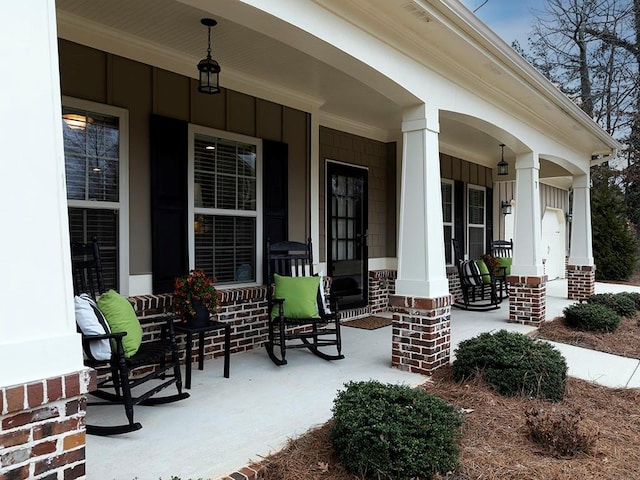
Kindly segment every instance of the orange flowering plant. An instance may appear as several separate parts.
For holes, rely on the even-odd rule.
[[[196,312],[192,304],[192,300],[198,300],[202,302],[210,313],[214,313],[218,310],[219,295],[214,285],[215,279],[207,276],[204,270],[191,270],[189,274],[175,278],[172,307],[174,312],[184,319],[195,316]]]

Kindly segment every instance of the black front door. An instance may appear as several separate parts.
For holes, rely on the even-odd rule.
[[[368,296],[368,252],[367,245],[368,171],[364,168],[360,168],[332,162],[327,162],[327,191],[328,207],[327,230],[327,251],[328,275],[332,277],[332,292],[339,296],[339,308],[354,308],[367,305]]]

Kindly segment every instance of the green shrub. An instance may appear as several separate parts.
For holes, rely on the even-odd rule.
[[[534,340],[523,334],[502,330],[494,334],[487,332],[475,337],[461,342],[455,352],[456,359],[453,363],[453,377],[458,381],[465,381],[479,374],[494,388],[503,395],[510,396],[520,395],[557,401],[562,400],[565,390],[567,371],[567,364],[560,352],[546,342]]]
[[[635,316],[637,310],[636,307],[635,301],[626,294],[620,294],[605,293],[601,294],[594,294],[587,298],[587,303],[603,305],[613,310],[617,315],[630,318]]]
[[[617,294],[616,295],[629,298],[635,305],[636,311],[640,309],[640,292],[621,292]]]
[[[577,303],[566,307],[563,311],[565,323],[568,327],[578,330],[585,331],[612,332],[616,330],[621,320],[620,316],[615,313],[611,308],[597,303]]]
[[[461,416],[457,409],[441,399],[422,390],[399,385],[383,384],[374,380],[365,382],[348,382],[345,390],[338,392],[333,407],[335,423],[331,437],[334,448],[346,469],[357,475],[368,476],[379,479],[408,479],[416,477],[429,478],[437,472],[445,473],[457,467],[459,453],[457,442],[460,437]]]

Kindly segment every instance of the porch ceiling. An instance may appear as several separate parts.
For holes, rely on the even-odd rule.
[[[222,66],[221,86],[294,107],[319,113],[320,123],[383,141],[398,140],[403,108],[420,103],[418,98],[379,72],[307,32],[251,6],[249,2],[224,0],[110,0],[104,3],[85,0],[56,0],[58,34],[62,38],[194,78],[197,74],[196,65],[206,52],[206,28],[199,22],[202,17],[214,17],[219,23],[212,30],[212,53]],[[345,20],[356,24],[364,18],[373,23],[359,27],[372,29],[392,42],[394,34],[401,37],[394,45],[409,56],[448,68],[453,42],[459,55],[471,55],[464,46],[463,36],[449,35],[440,16],[426,17],[414,2],[402,0],[369,3],[362,0],[348,2],[327,0],[320,3],[339,12]],[[492,132],[459,120],[449,112],[441,115],[440,143],[443,152],[493,168],[499,160],[499,143],[506,143],[505,156],[513,154],[510,148],[520,149],[516,138],[505,138],[504,132]],[[487,83],[486,72],[475,74],[470,71],[456,72],[478,86]],[[521,83],[501,75],[501,89],[524,88]],[[571,135],[590,135],[576,126]],[[392,14],[395,21],[385,22]],[[428,37],[423,34],[426,27],[429,31]],[[475,68],[469,59],[468,68]],[[514,99],[523,92],[514,92]],[[360,9],[366,13],[359,17]],[[590,137],[582,143],[594,140]]]
[[[94,2],[83,0],[56,0],[59,37],[193,77],[197,75],[196,64],[206,53],[207,31],[199,19],[213,16],[219,23],[212,30],[212,55],[222,66],[220,85],[239,91],[256,90],[268,93],[273,101],[278,101],[280,96],[291,99],[306,107],[315,106],[325,115],[339,117],[386,132],[400,130],[401,106],[417,103],[417,99],[397,86],[395,92],[389,94],[392,82],[382,79],[378,72],[369,72],[373,81],[367,84],[300,49],[250,27],[257,23],[274,24],[261,31],[293,28],[256,10],[236,2],[209,0],[206,5],[210,13],[176,0],[111,0],[107,2]],[[333,49],[332,55],[338,60],[345,54]],[[309,38],[310,44],[318,40]]]

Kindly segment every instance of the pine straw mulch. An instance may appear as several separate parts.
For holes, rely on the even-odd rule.
[[[610,333],[590,332],[575,330],[565,325],[564,317],[558,317],[552,321],[544,323],[535,331],[530,334],[534,337],[590,349],[626,357],[640,359],[640,315],[633,318],[623,318],[616,330]]]
[[[442,480],[552,480],[576,479],[629,480],[640,478],[640,389],[611,389],[573,378],[568,379],[565,399],[558,404],[518,397],[502,397],[480,380],[460,384],[451,380],[451,368],[440,369],[423,386],[426,390],[467,411],[462,433],[460,467],[457,471],[437,479]],[[360,478],[345,471],[336,458],[329,439],[331,425],[330,421],[295,439],[291,439],[285,449],[264,459],[265,480],[356,480]],[[578,411],[583,415],[578,428],[596,437],[594,452],[570,458],[558,458],[528,438],[524,413],[532,408]]]

